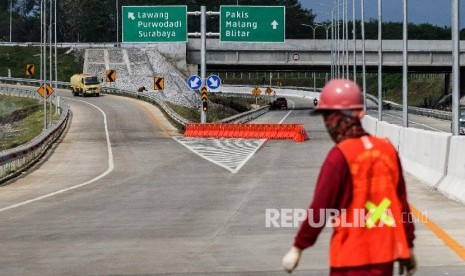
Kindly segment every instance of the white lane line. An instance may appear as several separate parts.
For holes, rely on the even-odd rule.
[[[35,202],[48,198],[52,197],[56,195],[80,188],[90,184],[104,177],[113,171],[114,167],[114,163],[113,156],[109,134],[107,122],[107,118],[105,112],[100,108],[93,104],[80,100],[68,98],[69,100],[78,101],[92,106],[97,109],[102,113],[104,120],[104,124],[106,136],[108,155],[108,169],[104,172],[98,176],[86,182],[64,189],[60,190],[38,197],[25,201],[5,207],[0,209],[0,212],[6,211],[12,209],[29,204]]]
[[[290,110],[279,123],[280,124],[282,124],[284,121],[290,114],[293,110],[291,110]],[[294,110],[295,106],[295,103],[293,101],[289,100],[288,101],[292,103],[293,107],[292,107]]]
[[[410,123],[425,127],[426,128],[428,128],[435,131],[445,133],[445,131],[429,126],[421,123],[419,123],[409,120],[409,124]],[[383,113],[383,115],[387,115],[386,116],[395,118],[400,120],[401,122],[403,118],[398,116],[385,113]],[[379,112],[374,111],[377,113]]]

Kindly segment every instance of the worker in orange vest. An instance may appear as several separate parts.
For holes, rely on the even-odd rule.
[[[414,228],[407,199],[405,183],[399,158],[396,150],[388,140],[371,136],[362,128],[360,119],[363,115],[363,104],[360,89],[357,84],[349,80],[337,79],[331,81],[323,88],[318,105],[313,113],[322,115],[328,132],[336,144],[328,154],[321,168],[312,202],[296,236],[294,244],[283,259],[283,268],[290,273],[297,267],[302,250],[314,245],[319,234],[325,225],[317,222],[328,219],[328,210],[333,210],[333,217],[329,217],[334,231],[331,239],[330,252],[330,276],[393,275],[394,262],[399,261],[400,275],[412,275],[416,270],[416,262],[413,252]]]

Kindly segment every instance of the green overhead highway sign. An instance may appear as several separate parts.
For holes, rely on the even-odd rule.
[[[220,6],[220,42],[285,42],[285,6]]]
[[[187,42],[187,6],[122,6],[122,43],[128,43],[164,42]]]

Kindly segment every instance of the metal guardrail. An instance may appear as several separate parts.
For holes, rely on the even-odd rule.
[[[269,110],[269,106],[266,106],[235,115],[218,121],[220,123],[245,123],[250,121],[268,112]]]
[[[183,126],[190,121],[185,119],[172,110],[167,104],[153,96],[141,93],[124,90],[113,88],[106,87],[102,87],[102,90],[106,93],[111,94],[122,95],[131,97],[136,98],[147,101],[156,105],[162,109],[171,119]],[[20,85],[29,84],[34,84],[40,86],[41,82],[40,80],[19,78],[14,78],[0,77],[0,83],[17,84],[22,84]],[[58,87],[67,89],[70,87],[70,83],[66,82],[58,81],[57,83]],[[30,88],[33,93],[38,94],[33,90],[37,88]]]
[[[109,87],[102,87],[102,90],[106,93],[110,94],[119,95],[135,98],[146,101],[155,105],[159,107],[170,119],[184,128],[187,123],[190,123],[190,121],[181,116],[177,113],[171,108],[163,101],[157,98],[153,95],[142,92],[138,92],[132,91]],[[16,78],[12,78],[0,77],[0,83],[19,84],[33,84],[40,87],[41,82],[40,80],[30,79]],[[58,87],[65,88],[69,88],[69,82],[58,81],[57,83]],[[255,110],[253,111],[261,113],[255,117],[255,118],[263,114],[261,110]],[[253,118],[253,112],[249,112],[251,113],[245,116],[246,117]],[[232,93],[228,93],[228,96],[238,96],[238,94]],[[247,95],[239,95],[239,97],[250,97]],[[32,92],[36,94],[34,88],[30,88]]]
[[[452,116],[452,112],[431,109],[421,108],[409,106],[408,109],[409,113],[441,119],[447,120],[451,120]],[[22,84],[29,83],[40,84],[40,80],[27,79],[17,78],[12,78],[0,77],[0,83]],[[182,121],[185,123],[180,123],[184,126],[188,121],[183,118],[176,113],[170,108],[160,100],[155,98],[153,101],[149,98],[149,102],[157,101],[163,104],[158,106],[160,106],[163,110],[165,105],[170,111],[169,112],[165,110],[166,114],[171,117],[170,113],[171,114],[176,114],[173,117],[177,115],[179,119],[171,118],[177,122]],[[388,101],[384,101],[385,104],[389,104],[393,109],[398,110],[402,110],[402,105],[392,102]],[[230,94],[240,95],[239,97],[250,97],[246,94],[236,93],[218,93],[219,95],[223,94],[225,96],[234,96]],[[308,87],[286,87],[286,88],[299,90],[303,90],[307,91],[313,89]],[[377,97],[367,93],[367,98],[368,98],[378,104],[378,100]],[[70,83],[66,82],[60,82],[60,81],[56,83],[61,87],[68,88]],[[134,94],[140,94],[142,93],[126,91],[120,94],[125,94],[134,98]],[[242,85],[234,85],[240,87]],[[244,85],[243,87],[249,87]],[[118,90],[117,88],[112,90]],[[140,98],[137,95],[136,98]]]
[[[119,89],[106,87],[101,87],[104,93],[117,95],[121,95],[129,97],[135,98],[146,101],[153,104],[157,106],[174,121],[184,127],[189,121],[178,114],[174,111],[163,101],[157,98],[153,95],[146,92],[136,92]]]
[[[133,43],[123,43],[110,42],[96,43],[88,43],[68,42],[60,42],[62,43],[57,43],[57,47],[60,48],[97,48],[120,47],[133,47],[139,44]],[[39,42],[0,42],[0,46],[13,46],[32,47],[30,46],[40,47],[42,44]]]
[[[16,78],[0,77],[0,83],[11,84],[17,84],[21,85],[28,84],[33,84],[39,86],[41,85],[42,81],[40,80],[34,79],[20,78]],[[57,86],[60,88],[69,88],[69,82],[67,82],[57,81]],[[54,80],[51,84],[55,84]]]
[[[299,90],[309,92],[309,91],[311,92],[314,90],[313,87],[309,87],[293,86],[289,86],[281,87],[274,85],[269,86],[271,85],[264,84],[266,85],[258,85],[258,87],[269,87],[273,89],[286,89]],[[254,86],[256,85],[239,85],[234,84],[228,86],[239,87],[249,88]],[[322,88],[317,88],[316,87],[315,92],[321,92]]]
[[[7,96],[25,97],[39,100],[44,98],[42,98],[32,87],[24,87],[18,88],[17,86],[1,85],[0,86],[0,94]]]
[[[148,94],[145,92],[135,92],[112,88],[108,88],[106,87],[101,89],[106,93],[126,96],[146,101],[150,103],[154,104],[160,108],[174,121],[184,127],[191,122],[178,114],[173,110],[164,102],[157,98],[152,94]],[[261,108],[254,110],[249,111],[226,118],[222,120],[218,121],[218,123],[242,123],[247,122],[256,118],[264,114],[270,109],[266,106]],[[230,96],[237,96],[237,94],[231,93],[227,93],[229,97]],[[227,96],[224,93],[218,95]],[[243,97],[243,95],[238,95]]]
[[[240,93],[222,92],[214,92],[212,93],[216,96],[228,97],[233,98],[254,98],[256,97],[251,94],[247,93]],[[260,96],[259,99],[263,98],[263,96]]]
[[[409,113],[424,116],[431,117],[439,119],[447,120],[451,120],[452,118],[452,113],[447,111],[436,110],[432,109],[421,108],[409,106],[408,111]],[[403,106],[394,102],[390,101],[383,101],[385,105],[389,105],[391,109],[399,110],[399,111],[403,110]],[[370,94],[366,94],[367,98],[368,98],[377,104],[378,104],[378,98]]]
[[[69,116],[69,107],[66,105],[62,105],[60,117],[57,123],[27,143],[18,147],[0,152],[0,183],[1,183],[18,175],[29,166],[37,161],[46,151],[50,147],[52,143],[58,139],[65,128],[66,128]],[[37,92],[30,88],[20,89],[22,88],[0,86],[0,94],[11,96],[16,96],[34,98],[40,97]]]

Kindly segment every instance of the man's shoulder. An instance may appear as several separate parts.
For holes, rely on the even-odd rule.
[[[330,163],[334,164],[335,163],[346,162],[345,158],[341,149],[340,149],[337,145],[332,148],[331,148],[326,157],[325,163]]]

